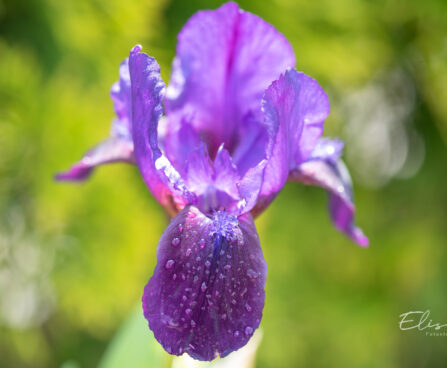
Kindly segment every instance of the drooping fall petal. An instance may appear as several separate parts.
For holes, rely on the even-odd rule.
[[[208,218],[193,206],[187,206],[174,218],[161,237],[157,252],[157,265],[153,275],[145,289],[143,297],[143,307],[145,316],[156,338],[170,354],[180,355],[185,352],[199,360],[212,360],[218,355],[223,357],[245,345],[260,323],[264,302],[264,288],[266,277],[266,267],[253,221],[249,213],[238,218],[223,211],[216,212]]]

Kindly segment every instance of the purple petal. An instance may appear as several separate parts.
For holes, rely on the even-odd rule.
[[[132,119],[135,156],[138,166],[146,184],[159,202],[166,207],[171,206],[173,199],[180,208],[185,204],[194,200],[194,195],[188,191],[182,179],[170,162],[162,153],[158,145],[157,127],[163,111],[162,103],[164,84],[160,75],[160,68],[154,58],[140,52],[142,46],[136,46],[131,50],[129,58],[129,67],[131,80],[133,104]]]
[[[338,139],[320,138],[317,143],[314,149],[309,157],[309,160],[313,159],[328,160],[335,163],[341,156],[344,146],[344,142]]]
[[[167,127],[165,136],[163,140],[163,146],[165,154],[169,160],[182,176],[186,175],[188,163],[188,158],[191,153],[199,148],[201,144],[199,136],[192,126],[188,119],[183,116],[175,116],[171,115],[167,117],[166,125]]]
[[[91,173],[96,166],[108,163],[117,162],[123,162],[134,163],[133,148],[133,144],[131,140],[120,137],[112,137],[107,139],[86,153],[82,159],[67,171],[55,175],[56,180],[67,181],[82,181],[88,178]]]
[[[144,291],[143,300],[144,314],[156,338],[169,353],[179,356],[185,352],[199,360],[212,360],[218,355],[223,357],[245,345],[251,337],[261,320],[265,297],[264,288],[266,277],[266,266],[252,217],[248,214],[237,218],[224,212],[216,212],[212,217],[206,217],[197,208],[188,206],[173,219],[161,238],[157,253],[157,266]]]
[[[330,159],[314,159],[303,163],[291,172],[290,177],[291,180],[298,181],[308,185],[314,185],[322,187],[329,192],[329,207],[332,220],[336,228],[343,232],[355,242],[361,246],[365,247],[369,245],[368,239],[359,228],[355,226],[354,217],[355,208],[353,203],[352,188],[352,182],[346,167],[341,159],[336,160]]]
[[[244,118],[243,123],[239,127],[238,141],[237,141],[235,149],[232,153],[232,158],[237,167],[240,174],[242,175],[246,173],[248,169],[254,167],[264,159],[266,158],[266,149],[268,141],[268,137],[266,127],[258,121],[256,119],[251,113]]]
[[[171,82],[168,88],[166,105],[169,113],[175,110],[180,109],[195,116],[193,123],[206,139],[212,158],[222,142],[228,150],[232,150],[235,137],[235,129],[248,111],[253,110],[258,116],[263,92],[286,68],[295,65],[295,60],[292,48],[286,39],[272,26],[253,14],[240,10],[237,4],[231,2],[223,5],[217,10],[200,11],[191,17],[178,36],[177,56],[174,61]]]
[[[128,60],[127,58],[120,64],[119,73],[120,77],[119,81],[113,84],[110,93],[111,97],[114,102],[114,108],[118,119],[114,122],[113,131],[116,135],[131,137],[131,109],[132,105],[131,98],[131,87]]]
[[[240,180],[240,176],[227,150],[221,146],[217,153],[215,160],[212,162],[208,154],[207,148],[203,142],[200,148],[191,153],[188,158],[187,175],[187,186],[198,197],[197,205],[201,211],[207,213],[213,210],[217,210],[222,207],[229,209],[235,206],[240,199],[238,184]]]
[[[290,168],[295,167],[309,157],[316,145],[318,140],[322,133],[324,121],[329,112],[329,104],[327,96],[315,80],[304,74],[293,69],[289,69],[266,90],[262,104],[265,121],[270,141],[267,156],[268,161],[258,202],[254,211],[257,215],[271,202],[287,180]]]

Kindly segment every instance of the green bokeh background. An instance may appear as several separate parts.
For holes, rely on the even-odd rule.
[[[430,309],[433,320],[447,324],[447,59],[447,4],[444,0],[312,1],[305,0],[245,1],[239,6],[264,18],[285,34],[295,48],[298,68],[316,78],[330,95],[332,110],[325,133],[347,139],[347,161],[356,184],[357,221],[370,238],[371,246],[365,250],[353,244],[331,226],[326,209],[326,194],[319,189],[289,184],[256,223],[268,268],[262,344],[257,356],[257,367],[445,367],[447,356],[447,337],[427,337],[423,332],[398,330],[399,315],[408,311]],[[52,179],[54,172],[64,169],[109,132],[113,111],[108,91],[118,74],[118,64],[138,42],[161,63],[163,78],[168,81],[178,30],[196,10],[220,6],[221,1],[115,0],[0,0],[0,367],[96,367],[124,320],[137,328],[132,341],[152,338],[152,332],[140,327],[145,323],[140,317],[130,317],[154,268],[156,245],[168,218],[146,189],[136,168],[122,164],[101,168],[83,185],[55,184]],[[405,77],[405,90],[413,90],[411,109],[405,123],[424,142],[423,164],[405,179],[393,176],[371,188],[356,152],[348,152],[356,143],[346,122],[350,118],[344,103],[356,92],[373,85],[388,91],[390,75],[396,70]],[[127,366],[157,367],[159,359],[148,362],[132,353],[135,361]],[[115,340],[113,346],[116,356],[127,353]],[[366,174],[373,177],[376,172],[373,165]],[[156,357],[168,364],[162,351]]]

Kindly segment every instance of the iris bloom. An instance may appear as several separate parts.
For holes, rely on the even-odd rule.
[[[294,69],[295,59],[291,45],[275,28],[258,17],[242,10],[234,3],[227,3],[213,11],[200,11],[191,17],[178,36],[177,55],[174,60],[171,81],[167,88],[161,78],[159,67],[155,59],[141,52],[141,46],[135,46],[120,67],[120,79],[112,88],[111,93],[117,117],[114,122],[111,137],[99,144],[68,171],[57,176],[61,180],[84,180],[97,165],[118,161],[136,163],[149,190],[173,218],[163,234],[158,245],[156,269],[144,290],[143,301],[144,314],[156,338],[170,354],[180,355],[185,352],[199,360],[211,360],[218,355],[223,357],[246,344],[260,323],[265,297],[266,265],[253,219],[269,205],[288,180],[322,187],[328,191],[330,214],[336,227],[361,246],[367,246],[368,240],[353,222],[354,208],[349,174],[340,158],[343,146],[341,141],[321,138],[324,122],[329,113],[328,96],[314,79]]]

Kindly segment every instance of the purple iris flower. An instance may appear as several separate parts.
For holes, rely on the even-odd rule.
[[[119,161],[136,163],[150,191],[173,218],[161,237],[158,247],[156,268],[144,291],[143,300],[144,314],[156,338],[170,354],[180,355],[185,352],[199,360],[212,360],[218,355],[223,357],[246,344],[260,323],[265,297],[266,265],[253,219],[269,205],[288,180],[324,187],[329,193],[331,217],[336,227],[361,246],[368,246],[368,240],[354,224],[354,209],[350,177],[341,159],[343,145],[342,141],[321,138],[324,122],[329,113],[328,96],[314,79],[294,69],[295,59],[291,45],[275,28],[258,17],[240,9],[236,3],[229,2],[212,11],[200,11],[191,17],[178,36],[177,55],[174,60],[171,81],[166,89],[160,75],[160,69],[155,59],[141,52],[141,46],[135,46],[120,67],[120,81],[113,85],[111,93],[117,117],[114,122],[111,136],[90,151],[68,171],[57,175],[58,180],[84,180],[97,165]]]

